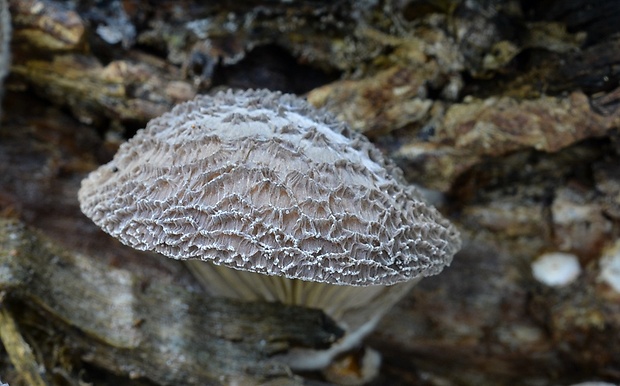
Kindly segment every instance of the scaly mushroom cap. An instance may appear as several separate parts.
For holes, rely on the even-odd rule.
[[[424,203],[417,191],[404,183],[402,172],[363,136],[351,130],[324,110],[318,110],[296,96],[263,90],[238,92],[221,92],[211,96],[200,96],[151,121],[131,139],[120,147],[113,160],[90,174],[82,183],[79,196],[82,211],[105,231],[126,244],[140,250],[151,250],[176,259],[200,259],[238,269],[304,280],[346,285],[387,285],[440,272],[460,247],[459,235],[455,228],[433,208]]]

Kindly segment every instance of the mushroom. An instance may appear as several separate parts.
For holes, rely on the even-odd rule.
[[[264,300],[320,308],[346,330],[346,336],[327,350],[292,350],[281,357],[295,370],[321,369],[329,365],[336,355],[356,347],[390,308],[422,277],[437,274],[447,265],[460,247],[459,232],[434,208],[426,204],[418,191],[406,183],[400,170],[363,136],[337,120],[325,110],[318,110],[297,96],[264,90],[218,92],[212,96],[200,96],[153,120],[120,148],[112,161],[91,173],[82,183],[79,199],[82,211],[105,231],[135,249],[155,251],[171,258],[186,260],[209,294],[248,300]]]

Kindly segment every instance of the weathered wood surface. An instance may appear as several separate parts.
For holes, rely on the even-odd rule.
[[[185,287],[144,276],[139,272],[113,267],[78,253],[71,253],[59,248],[14,220],[0,219],[0,286],[2,311],[11,313],[22,327],[26,336],[42,336],[44,340],[33,340],[31,344],[45,370],[41,376],[49,384],[54,384],[55,371],[68,371],[62,367],[62,360],[77,360],[132,379],[148,380],[164,385],[218,384],[267,382],[280,378],[291,384],[299,383],[285,366],[271,358],[293,346],[320,348],[330,346],[343,332],[319,311],[264,303],[243,303],[211,298]],[[2,336],[7,351],[18,344]],[[3,330],[9,331],[10,321],[3,317]],[[66,373],[67,379],[79,380],[79,374]],[[20,332],[11,330],[10,339]]]
[[[323,105],[368,135],[403,167],[409,180],[424,187],[465,235],[465,247],[445,273],[422,282],[383,322],[369,341],[383,353],[382,375],[375,384],[466,385],[526,384],[551,385],[593,380],[620,383],[620,292],[610,280],[617,271],[620,230],[620,96],[619,3],[614,0],[565,2],[561,1],[411,1],[195,2],[10,0],[14,21],[13,64],[7,81],[0,141],[0,212],[36,228],[60,245],[106,267],[189,288],[195,285],[181,266],[132,252],[104,236],[78,212],[75,194],[80,179],[97,165],[108,160],[120,142],[148,120],[178,102],[216,87],[265,87],[304,94],[316,105]],[[550,287],[533,278],[531,265],[542,253],[564,251],[577,257],[582,272],[565,287]],[[66,361],[58,369],[83,369],[82,360]],[[12,370],[6,359],[0,360],[0,376],[6,381],[1,369]],[[90,337],[68,335],[80,343]],[[118,379],[126,380],[130,373],[121,371]],[[112,376],[102,369],[96,375]]]

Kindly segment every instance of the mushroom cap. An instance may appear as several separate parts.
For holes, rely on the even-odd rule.
[[[151,121],[130,140],[121,145],[113,160],[93,172],[83,181],[78,195],[82,211],[105,231],[135,249],[155,251],[174,259],[200,259],[237,269],[304,280],[344,285],[389,285],[415,278],[439,273],[460,247],[459,233],[436,209],[426,204],[416,190],[405,183],[401,171],[362,135],[353,131],[325,110],[317,110],[297,96],[262,90],[220,92],[212,96],[200,96]]]

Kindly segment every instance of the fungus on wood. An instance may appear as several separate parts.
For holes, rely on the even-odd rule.
[[[153,120],[120,148],[112,161],[93,172],[82,182],[79,197],[82,211],[104,230],[124,243],[137,249],[155,251],[172,258],[187,260],[209,294],[249,300],[266,300],[319,308],[337,321],[348,333],[329,350],[290,352],[282,357],[293,369],[319,369],[328,366],[337,355],[357,346],[387,311],[422,277],[437,274],[450,262],[461,245],[457,230],[432,207],[425,203],[416,189],[406,184],[401,171],[364,137],[323,110],[318,110],[296,96],[263,90],[220,92],[212,96],[200,96]]]

